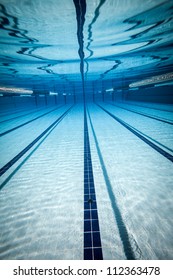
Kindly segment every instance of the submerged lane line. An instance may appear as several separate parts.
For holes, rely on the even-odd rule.
[[[11,109],[9,109],[3,113],[3,111],[0,115],[0,118],[2,118],[6,116],[9,116],[23,112],[25,112],[26,114],[27,111],[31,113],[33,113],[29,111],[37,112],[41,110],[45,109],[45,106],[35,107],[35,104],[34,107],[30,108],[22,108],[24,109],[20,108],[22,109],[19,108],[12,111],[9,110]],[[48,106],[48,108],[51,107],[53,106]],[[8,121],[7,119],[6,121]]]
[[[56,110],[57,110],[63,106],[65,105],[62,105],[60,106],[59,107],[47,112],[32,119],[13,128],[10,129],[4,132],[0,133],[0,137],[1,137],[13,131],[26,125],[44,116]]]
[[[138,107],[142,107],[156,110],[160,111],[164,111],[168,112],[173,113],[173,111],[165,109],[161,109],[147,106],[145,105],[146,106],[139,104],[141,105],[135,104],[131,104],[133,103],[126,102],[126,104],[132,105]]]
[[[92,163],[89,137],[87,119],[86,108],[84,104],[84,260],[102,260],[103,258],[101,241],[100,232],[99,221],[98,217],[96,197],[94,181]]]
[[[23,114],[24,115],[15,116],[17,117],[12,117],[12,118],[1,121],[0,122],[1,123],[8,122],[15,119],[26,116],[30,114],[33,114],[43,110],[45,110],[45,108],[40,108],[42,109],[37,110],[39,109],[33,111],[33,109],[31,112]],[[18,114],[16,113],[15,113],[13,114]]]
[[[132,109],[128,109],[121,106],[110,103],[107,104],[109,104],[116,107],[120,108],[124,110],[129,111],[133,113],[141,115],[155,120],[165,123],[172,125],[173,125],[173,122],[172,122],[168,120],[159,118],[151,115],[136,111]]]
[[[51,128],[61,121],[70,111],[74,105],[73,105],[66,111],[55,121],[45,130],[36,138],[28,145],[19,153],[11,160],[0,169],[0,176],[1,176],[13,165],[25,154],[28,150],[42,138],[45,134],[51,130]]]
[[[101,242],[99,224],[97,209],[94,181],[92,165],[89,137],[87,121],[86,106],[86,99],[84,77],[84,52],[83,48],[84,44],[83,28],[85,20],[86,6],[86,0],[73,0],[75,6],[77,23],[77,36],[79,47],[78,53],[80,58],[80,70],[82,82],[83,99],[84,121],[84,260],[102,260],[103,258]]]
[[[90,119],[90,124],[94,139],[98,155],[101,165],[103,174],[107,189],[113,212],[114,212],[115,221],[116,221],[118,228],[118,229],[123,246],[125,255],[128,260],[133,260],[136,258],[135,257],[130,241],[128,233],[128,231],[122,217],[121,213],[117,204],[116,198],[114,194],[110,180],[106,169],[105,165],[99,145],[94,129],[89,112],[88,110],[89,121]]]
[[[9,110],[3,113],[4,112],[0,113],[0,118],[4,117],[5,116],[11,116],[11,115],[19,113],[25,111],[26,113],[26,109],[21,109],[16,109],[11,112],[10,113],[10,108]],[[27,110],[31,110],[29,109],[27,109]]]
[[[138,132],[146,138],[150,139],[153,143],[154,142],[160,146],[161,146],[167,150],[173,153],[173,150],[161,143],[149,136],[135,128],[129,125],[131,127],[136,131]]]
[[[99,107],[114,119],[127,129],[143,141],[159,153],[172,162],[173,162],[173,156],[155,144],[151,141],[147,139],[147,138],[143,136],[141,132],[137,130],[133,127],[127,123],[115,116],[111,113],[105,109],[100,105],[96,103],[95,104]]]
[[[0,192],[5,186],[17,172],[24,164],[34,153],[41,145],[47,138],[56,127],[59,123],[57,123],[42,139],[33,150],[30,151],[32,152],[28,153],[30,154],[25,157],[27,158],[24,158],[22,162],[16,167],[8,177],[4,180],[0,186]]]

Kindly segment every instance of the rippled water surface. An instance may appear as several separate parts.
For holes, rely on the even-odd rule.
[[[112,84],[112,78],[114,86],[122,85],[122,78],[125,85],[141,77],[141,66],[142,68],[142,77],[171,71],[173,58],[172,49],[172,41],[173,37],[172,33],[173,23],[172,15],[173,7],[173,1],[153,0],[139,1],[141,0],[99,0],[87,0],[86,5],[85,21],[83,26],[84,60],[84,69],[86,84],[91,86],[91,81],[95,81],[94,86],[98,91],[101,87],[102,83]],[[74,4],[72,0],[61,1],[49,0],[9,1],[5,0],[1,0],[0,6],[1,18],[0,47],[1,67],[0,66],[1,82],[2,85],[22,85],[31,89],[52,90],[57,88],[61,91],[65,89],[80,88],[80,64],[78,50],[76,13]]]

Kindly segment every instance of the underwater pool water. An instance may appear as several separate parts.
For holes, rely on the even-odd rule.
[[[173,259],[173,215],[172,194],[173,171],[172,167],[173,157],[173,132],[172,63],[173,21],[172,17],[173,1],[153,0],[142,1],[136,0],[99,0],[33,1],[1,0],[0,7],[1,16],[0,31],[0,152],[0,259],[48,259],[76,260],[123,259]]]

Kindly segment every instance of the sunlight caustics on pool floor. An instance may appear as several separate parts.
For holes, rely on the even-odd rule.
[[[10,129],[14,130],[0,137],[1,153],[1,166],[0,217],[0,259],[91,259],[90,252],[93,259],[173,259],[172,238],[173,223],[171,215],[173,211],[172,200],[172,182],[173,176],[172,161],[173,153],[172,132],[173,113],[169,111],[158,110],[133,104],[98,102],[86,104],[86,116],[83,104],[64,104],[43,109],[43,107],[37,111],[32,108],[25,111],[11,111],[5,117],[5,111],[0,117],[1,125],[1,134]],[[169,158],[164,155],[147,143],[144,138],[160,148]],[[116,120],[114,116],[131,127],[132,131]],[[141,137],[132,132],[136,130]],[[10,162],[10,166],[3,168]],[[16,161],[12,160],[18,155]],[[166,124],[165,120],[171,122]]]

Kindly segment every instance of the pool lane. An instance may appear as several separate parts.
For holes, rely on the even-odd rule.
[[[3,187],[0,193],[0,259],[83,259],[86,245],[84,237],[93,221],[99,219],[99,227],[103,259],[128,259],[128,246],[123,246],[123,233],[128,234],[129,243],[135,259],[173,259],[172,239],[173,223],[172,215],[173,211],[172,200],[173,191],[172,186],[173,176],[172,163],[165,158],[124,127],[96,105],[88,104],[88,109],[91,122],[87,115],[87,131],[84,122],[83,106],[76,105],[55,128],[47,133],[20,159],[1,177]],[[23,133],[7,139],[6,147],[13,143],[13,147],[8,150],[10,159],[12,150],[21,151],[22,145],[26,144],[40,133],[59,116],[52,113],[49,118],[45,117],[43,122],[29,124],[25,128],[19,128]],[[95,196],[89,197],[84,191],[85,182],[88,190],[90,180],[94,183],[94,193],[97,197],[97,212],[93,208],[92,215],[88,216],[90,209],[85,209],[84,204],[90,207],[90,202],[95,202]],[[121,215],[120,221],[116,218],[112,203],[114,197],[116,200],[116,204]],[[1,152],[4,158],[8,155],[6,150],[2,148]],[[88,174],[87,181],[85,181],[86,172]],[[84,148],[84,138],[86,141]]]
[[[1,151],[6,151],[6,153],[2,153],[0,160],[0,168],[1,168],[11,160],[18,154],[35,139],[44,131],[63,114],[72,105],[67,105],[60,108],[56,111],[54,111],[28,124],[15,130],[8,134],[7,134],[0,138],[0,147]]]
[[[102,108],[106,110],[111,114],[118,118],[123,122],[134,128],[137,131],[141,132],[141,134],[151,142],[152,142],[162,149],[167,153],[173,156],[173,129],[172,125],[171,125],[167,123],[163,123],[153,119],[150,119],[146,117],[135,114],[131,112],[125,111],[124,110],[120,108],[116,108],[113,106],[108,104],[102,103],[98,103],[98,105],[102,106]]]
[[[114,120],[118,122],[123,126],[130,131],[155,150],[162,155],[172,162],[173,162],[173,156],[169,153],[167,152],[163,149],[158,146],[161,145],[163,146],[161,143],[157,142],[159,145],[157,145],[153,143],[154,139],[151,142],[148,138],[152,139],[151,138],[144,134],[140,131],[136,129],[127,123],[125,122],[121,119],[117,117],[113,114],[111,113],[103,107],[99,105],[98,106],[114,119]],[[164,146],[167,150],[169,149],[170,150],[169,148]],[[172,152],[173,152],[173,150],[171,150]]]
[[[73,106],[73,105],[68,109],[49,126],[39,135],[30,143],[22,150],[13,158],[5,165],[0,169],[0,176],[1,176],[12,166],[26,153],[41,139],[50,131],[57,126],[62,119],[69,113]]]
[[[26,125],[42,117],[43,117],[48,114],[59,109],[59,108],[63,106],[58,106],[60,107],[57,107],[41,114],[34,116],[34,118],[30,118],[29,120],[25,120],[25,122],[23,122],[17,125],[16,124],[10,128],[9,124],[6,129],[6,130],[1,133],[0,132],[0,137],[1,137],[13,131]]]
[[[11,114],[10,110],[9,113],[4,116],[0,116],[0,124],[4,124],[8,123],[8,124],[13,121],[16,120],[21,119],[26,116],[28,116],[41,111],[47,109],[49,109],[46,107],[47,108],[43,107],[34,108],[36,107],[32,108],[26,108],[21,111],[18,112],[18,111]],[[49,108],[50,109],[50,106]]]
[[[117,225],[119,233],[122,243],[124,251],[125,254],[127,259],[132,260],[136,259],[131,245],[130,240],[128,233],[128,231],[122,217],[121,212],[117,204],[116,198],[114,194],[113,190],[105,165],[99,145],[92,122],[89,111],[88,110],[88,115],[90,123],[91,128],[93,135],[99,159],[101,165],[102,171],[104,178],[105,183],[109,197],[113,212],[114,213],[115,221]]]
[[[84,213],[83,206],[83,172],[84,168],[83,161],[84,142],[83,111],[80,107],[76,106],[70,112],[49,135],[12,177],[0,192],[0,223],[1,227],[0,240],[0,259],[83,259],[83,217]]]
[[[147,117],[158,121],[172,125],[173,125],[173,117],[172,120],[165,119],[164,117],[159,117],[152,114],[142,112],[138,110],[132,109],[131,106],[125,106],[124,104],[124,107],[121,103],[121,105],[117,103],[105,102],[112,105],[118,108],[120,108],[126,111],[132,112],[136,114],[140,114],[139,115]],[[171,116],[171,113],[170,114]]]
[[[3,117],[8,116],[13,116],[11,115],[16,114],[20,113],[19,114],[25,111],[25,112],[31,110],[36,110],[36,106],[35,105],[31,105],[30,107],[29,105],[29,109],[27,105],[27,108],[24,106],[17,108],[7,108],[5,109],[1,108],[0,119]]]
[[[172,184],[173,176],[172,163],[151,148],[119,123],[114,121],[109,115],[100,108],[90,104],[89,109],[92,123],[104,163],[119,209],[128,232],[130,243],[134,252],[136,259],[170,259],[173,257],[172,240],[173,221],[172,217],[173,209],[171,196],[173,195]],[[97,197],[97,201],[100,225],[103,253],[104,259],[119,259],[123,258],[121,239],[117,238],[118,227],[115,222],[113,211],[110,206],[110,199],[107,190],[104,176],[100,174],[103,173],[102,165],[96,156],[92,154],[93,160],[93,167]],[[90,137],[90,141],[91,149],[96,150],[94,137]],[[89,133],[92,134],[91,128]]]

